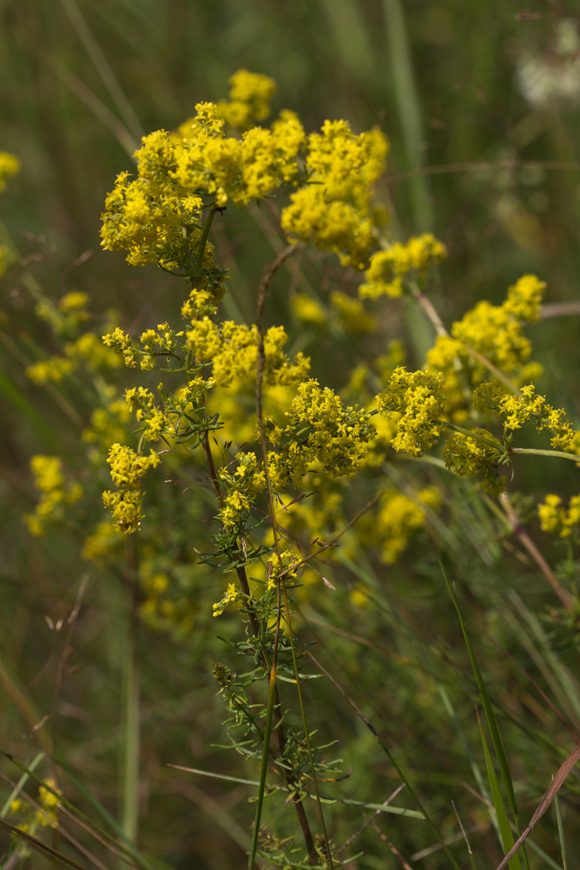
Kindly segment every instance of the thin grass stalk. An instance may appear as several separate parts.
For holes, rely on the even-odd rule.
[[[401,0],[382,0],[389,60],[389,73],[393,88],[397,111],[402,130],[408,170],[415,172],[422,167],[422,149],[423,135],[422,112],[417,91],[403,9]],[[425,177],[419,171],[409,178],[413,224],[414,228],[420,232],[432,231],[434,226],[434,216]],[[422,364],[426,352],[433,344],[431,327],[419,311],[409,310],[407,322],[412,342],[418,362]]]
[[[563,870],[568,870],[567,853],[564,834],[563,824],[558,794],[554,799],[554,803],[556,814],[560,846],[562,857],[562,864]]]
[[[308,655],[316,666],[330,681],[345,699],[370,731],[406,787],[412,799],[430,826],[438,842],[455,870],[460,870],[459,865],[445,843],[430,816],[425,809],[420,799],[379,733],[354,701],[331,675],[311,653],[307,650]]]
[[[4,819],[10,810],[11,804],[18,796],[24,787],[30,776],[29,772],[24,772],[8,797],[1,810],[0,811],[0,819]],[[46,753],[41,750],[35,757],[31,763],[29,769],[32,773],[41,761],[45,757]]]
[[[518,835],[521,833],[521,829],[511,774],[503,742],[495,714],[469,637],[466,624],[460,609],[454,589],[449,579],[437,550],[434,548],[447,588],[457,613],[466,646],[484,709],[494,748],[500,769],[504,786]],[[525,849],[521,849],[525,865],[530,870]]]
[[[273,715],[276,697],[277,645],[280,627],[280,612],[277,621],[274,651],[269,678],[269,687],[266,718],[260,775],[253,832],[248,864],[248,870],[254,870],[259,838],[261,817],[263,806],[269,758],[270,736],[271,738]]]
[[[122,782],[121,805],[122,803],[121,825],[124,836],[129,843],[136,843],[138,832],[139,782],[140,732],[140,677],[138,591],[137,575],[138,567],[138,560],[136,544],[132,536],[127,540],[128,586],[127,651],[124,691]]]
[[[291,244],[276,258],[266,271],[259,288],[256,315],[256,324],[258,335],[258,351],[256,381],[256,407],[268,496],[269,513],[274,536],[274,543],[280,566],[281,560],[273,494],[268,469],[267,449],[263,418],[262,389],[265,358],[264,337],[262,319],[266,298],[270,283],[278,269],[297,249],[297,245]],[[292,651],[293,664],[311,768],[323,829],[327,837],[318,789],[301,690],[299,675],[285,583],[285,579],[280,575],[277,579],[277,624],[270,682],[268,704],[271,704],[270,695],[274,699],[276,691],[271,679],[275,678],[275,664],[277,655],[282,608],[282,591]],[[310,863],[314,865],[318,863],[315,847],[307,817],[301,799],[294,803],[307,848]],[[257,843],[259,815],[257,813],[251,854],[255,855],[254,839]],[[279,740],[284,743],[282,723],[278,721]],[[265,783],[261,776],[259,796],[263,798]],[[269,734],[265,733],[264,749],[265,753],[269,744]],[[291,780],[286,776],[287,784]],[[249,869],[253,870],[252,862]],[[332,857],[330,863],[332,869]]]
[[[61,0],[61,4],[86,51],[123,119],[126,126],[138,142],[145,133],[132,106],[121,86],[118,79],[93,34],[86,20],[80,10],[75,0]]]
[[[506,854],[514,845],[514,838],[512,833],[509,819],[489,750],[480,718],[478,713],[477,716],[487,773],[493,802],[498,822],[502,845]],[[514,854],[509,863],[510,870],[521,870],[521,865],[518,854]]]

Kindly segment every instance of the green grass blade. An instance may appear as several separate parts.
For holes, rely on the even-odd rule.
[[[556,813],[558,829],[562,859],[563,870],[568,870],[567,853],[566,847],[561,813],[558,795],[556,794],[554,798],[554,802]]]
[[[153,870],[152,866],[139,852],[134,845],[128,842],[124,846],[125,837],[120,826],[104,807],[84,785],[72,771],[65,762],[56,756],[49,756],[54,763],[61,769],[79,792],[103,819],[119,839],[117,840],[82,812],[73,804],[65,799],[62,795],[58,795],[59,800],[72,814],[80,819],[117,849],[129,857],[143,870]],[[13,756],[0,750],[0,754],[7,758],[39,785],[44,786],[48,791],[52,791],[43,779],[34,774],[32,768],[26,766]]]
[[[470,640],[465,621],[461,612],[455,592],[441,560],[437,554],[438,561],[448,590],[457,613],[472,667],[485,713],[504,784],[509,803],[513,813],[517,813],[514,790],[504,745],[490,699]]]
[[[0,819],[4,819],[9,811],[12,803],[18,796],[29,778],[29,773],[23,773],[15,787],[10,794],[0,812]],[[45,757],[46,753],[41,751],[35,757],[31,763],[29,769],[30,771],[34,771],[42,759]]]
[[[460,870],[459,865],[443,840],[430,816],[425,809],[415,791],[394,757],[376,729],[358,706],[326,669],[317,661],[311,653],[307,650],[308,655],[314,663],[338,690],[370,731],[405,785],[411,797],[426,821],[428,822],[438,842],[454,868]]]
[[[481,737],[486,767],[492,798],[496,813],[502,842],[505,854],[509,851],[515,843],[511,828],[509,819],[489,750],[481,722],[478,714],[478,721]],[[510,870],[521,870],[521,864],[517,853],[509,860],[509,866]]]
[[[258,844],[261,817],[264,800],[269,754],[270,738],[272,730],[272,724],[276,687],[276,681],[275,660],[270,674],[267,713],[264,734],[264,742],[263,746],[259,785],[251,847],[248,864],[248,870],[253,870],[255,863]]]

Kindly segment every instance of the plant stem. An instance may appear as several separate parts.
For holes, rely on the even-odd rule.
[[[211,210],[203,225],[202,233],[199,241],[196,261],[196,265],[194,278],[198,278],[201,277],[203,269],[203,261],[209,232],[215,215],[218,210],[218,206],[214,206]]]
[[[468,430],[455,424],[445,421],[437,420],[433,422],[464,435],[485,445],[494,448],[495,452],[502,453],[501,449],[502,445],[495,442],[471,430]]]
[[[131,844],[136,842],[138,830],[140,728],[140,667],[138,643],[139,632],[138,597],[138,561],[136,543],[132,536],[127,540],[128,626],[127,637],[128,647],[126,660],[123,729],[122,830],[125,837]],[[121,858],[121,865],[125,868],[125,863]]]
[[[516,454],[526,454],[543,456],[557,458],[568,459],[580,463],[580,455],[565,452],[547,449],[525,448],[513,448],[509,448],[509,453]]]

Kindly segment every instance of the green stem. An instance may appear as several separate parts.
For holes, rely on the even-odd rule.
[[[251,848],[249,856],[248,866],[249,870],[254,869],[260,830],[260,823],[265,791],[269,757],[270,739],[272,731],[272,724],[276,693],[276,646],[269,678],[269,687],[268,700],[262,757],[259,786]],[[279,621],[277,630],[279,630]]]
[[[138,808],[139,796],[138,792],[139,772],[140,734],[139,710],[140,702],[140,668],[138,644],[139,627],[138,604],[138,588],[137,575],[138,567],[136,543],[131,537],[127,542],[128,582],[128,646],[125,677],[123,732],[122,829],[124,835],[129,843],[136,843],[138,829]],[[126,863],[121,858],[121,863],[124,868]]]
[[[580,455],[560,451],[543,449],[529,448],[510,448],[508,452],[515,454],[526,454],[568,459],[580,463]]]
[[[198,247],[194,278],[196,279],[201,277],[203,269],[203,263],[205,251],[209,233],[213,220],[218,208],[214,205],[204,223]]]
[[[483,436],[452,423],[444,421],[436,420],[435,423],[457,432],[488,446],[492,447],[496,452],[501,453],[501,449],[502,445],[495,442]]]
[[[566,452],[549,449],[508,447],[506,451],[508,455],[517,454],[535,455],[555,458],[568,459],[580,464],[580,455]],[[434,422],[447,428],[456,431],[481,443],[491,447],[497,452],[501,454],[501,445],[475,432],[445,421],[436,420]]]

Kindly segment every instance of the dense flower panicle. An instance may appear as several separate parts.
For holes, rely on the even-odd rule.
[[[214,604],[213,605],[213,616],[217,617],[223,614],[228,605],[242,599],[243,596],[236,586],[233,582],[228,584],[226,592],[220,601]]]
[[[128,252],[127,261],[133,265],[158,264],[169,270],[187,270],[196,252],[201,233],[203,201],[196,191],[180,187],[175,178],[181,147],[162,129],[143,138],[142,146],[136,153],[138,176],[132,180],[128,172],[121,173],[117,178],[114,190],[106,198],[101,235],[103,248],[110,250],[120,249]],[[204,265],[212,265],[212,249],[210,245],[206,250]]]
[[[117,492],[107,491],[103,493],[103,501],[106,507],[111,511],[119,529],[126,533],[132,533],[136,531],[143,516],[141,508],[144,495],[140,488],[141,482],[150,469],[155,468],[160,462],[159,456],[151,450],[150,456],[138,455],[130,447],[119,444],[113,444],[110,449],[107,461],[110,467],[111,477],[118,488]]]
[[[279,491],[290,483],[297,485],[314,463],[318,462],[332,479],[350,474],[361,465],[373,434],[373,428],[369,421],[369,414],[355,406],[346,406],[330,388],[321,388],[316,380],[312,379],[301,383],[286,415],[288,421],[283,429],[271,419],[265,418],[265,428],[270,442],[281,446],[279,452],[268,452],[268,465],[273,489]]]
[[[516,430],[532,419],[538,432],[548,428],[554,433],[551,442],[552,448],[567,451],[573,450],[575,433],[563,409],[554,409],[543,396],[536,395],[534,385],[530,384],[521,388],[518,395],[507,394],[503,388],[493,384],[485,383],[477,387],[473,395],[473,405],[476,410],[490,412],[500,418],[506,430]]]
[[[541,304],[546,283],[539,280],[536,276],[529,274],[519,279],[516,284],[508,288],[507,300],[502,307],[518,321],[529,323],[537,322],[541,315]]]
[[[558,494],[550,494],[546,496],[545,501],[538,506],[538,514],[542,531],[555,534],[562,538],[578,537],[580,530],[580,495],[571,497],[567,510]]]
[[[445,376],[448,414],[455,423],[462,424],[470,415],[469,402],[473,389],[490,377],[489,372],[485,365],[469,352],[471,348],[504,373],[518,386],[541,376],[542,370],[540,363],[528,362],[532,345],[523,332],[523,325],[528,322],[534,322],[539,316],[541,298],[545,285],[532,275],[526,275],[509,289],[506,301],[500,306],[495,306],[486,301],[480,302],[459,321],[453,324],[450,335],[438,336],[435,345],[427,353],[426,362],[429,369],[442,372]]]
[[[300,561],[300,556],[291,546],[281,552],[279,556],[275,551],[270,555],[267,564],[267,588],[269,591],[275,589],[279,578],[283,573],[285,585],[298,577],[297,570],[292,570],[295,565]]]
[[[34,536],[43,536],[47,522],[58,522],[64,519],[65,507],[73,504],[79,500],[83,493],[82,487],[76,482],[68,483],[65,479],[62,460],[55,456],[36,455],[32,457],[30,464],[35,486],[40,491],[41,496],[33,512],[25,515],[24,520]]]
[[[359,136],[354,135],[346,121],[325,121],[320,134],[311,134],[308,139],[306,165],[308,184],[291,195],[291,204],[284,209],[282,215],[282,227],[289,238],[313,243],[318,248],[336,253],[343,264],[359,269],[365,268],[374,240],[373,212],[371,205],[372,186],[383,172],[388,148],[388,141],[377,127]]]
[[[380,412],[389,418],[393,414],[400,415],[397,419],[397,433],[390,443],[397,452],[404,452],[417,457],[422,456],[424,451],[432,446],[441,433],[439,418],[443,415],[445,407],[444,382],[443,376],[426,371],[408,372],[405,366],[395,368],[384,391],[376,397]]]
[[[266,489],[266,477],[262,463],[258,462],[254,452],[248,453],[238,453],[235,458],[237,465],[233,471],[229,465],[220,470],[219,475],[220,479],[225,485],[227,489],[227,494],[224,498],[222,507],[220,511],[220,518],[226,529],[231,529],[244,524],[249,514],[251,505],[259,493]]]
[[[258,334],[256,326],[239,325],[227,320],[218,326],[207,317],[192,322],[192,328],[186,334],[188,348],[193,352],[199,363],[213,363],[212,379],[215,384],[221,386],[229,386],[239,377],[256,377],[258,357]],[[300,351],[292,362],[287,358],[282,349],[288,339],[283,327],[270,327],[264,338],[264,350],[265,356],[263,377],[265,385],[281,384],[288,385],[295,383],[307,376],[309,369],[309,361]]]
[[[175,352],[178,345],[178,340],[184,336],[184,331],[176,332],[170,327],[168,323],[163,323],[158,325],[156,330],[151,328],[143,332],[140,338],[140,342],[142,350],[142,355],[140,361],[140,368],[143,370],[150,370],[156,368],[157,356],[162,356],[167,358],[175,356]]]
[[[281,185],[293,182],[298,174],[297,154],[305,138],[303,129],[296,115],[285,110],[273,124],[271,130],[256,127],[246,131],[240,139],[223,137],[223,131],[213,128],[208,132],[194,120],[185,128],[180,128],[184,138],[176,143],[176,167],[170,174],[183,189],[213,197],[217,206],[224,206],[230,198],[237,207],[244,207],[253,199],[258,199],[268,195]]]
[[[272,130],[255,127],[243,134],[242,142],[242,163],[239,190],[232,192],[231,198],[238,207],[246,206],[253,198],[257,200],[269,195],[280,186],[294,183],[299,175],[299,169],[296,158],[305,138],[305,133],[299,120],[295,114],[289,111],[284,111],[272,126]]]
[[[218,298],[209,289],[194,287],[190,292],[189,297],[183,305],[181,311],[183,319],[190,322],[202,317],[210,317],[216,314],[218,302],[221,301],[223,294]],[[226,291],[222,284],[223,291]]]
[[[454,471],[461,477],[483,477],[480,487],[485,493],[494,496],[499,495],[505,491],[505,477],[497,472],[497,467],[504,452],[504,447],[500,440],[486,430],[478,429],[477,432],[493,443],[497,444],[497,449],[491,445],[482,442],[462,433],[453,433],[444,446],[443,454],[447,468]]]
[[[217,112],[230,126],[244,129],[253,122],[263,120],[270,115],[270,102],[276,90],[276,85],[273,79],[264,75],[249,72],[244,69],[240,69],[230,77],[229,82],[231,86],[229,100],[220,101],[217,105]]]
[[[389,148],[389,143],[378,127],[357,136],[353,133],[348,122],[343,120],[335,121],[326,120],[323,125],[320,133],[312,133],[308,138],[306,166],[315,181],[322,182],[326,197],[330,200],[340,200],[349,203],[362,212],[368,210],[371,199],[372,186],[384,172],[386,156]]]
[[[125,394],[126,402],[131,411],[136,409],[136,420],[143,425],[143,443],[156,440],[165,435],[174,435],[174,429],[167,415],[156,406],[154,394],[149,390],[142,387],[128,389]]]
[[[102,338],[103,343],[108,347],[113,349],[117,353],[122,355],[125,365],[132,368],[136,368],[139,357],[139,350],[131,336],[120,328],[118,326],[113,332],[105,335]]]
[[[4,190],[6,186],[6,180],[10,177],[18,173],[21,167],[21,162],[16,156],[4,151],[0,151],[0,192]]]
[[[382,295],[397,297],[403,293],[405,278],[423,279],[432,265],[442,261],[446,255],[445,247],[431,233],[417,237],[413,237],[404,245],[396,243],[388,250],[378,252],[372,255],[369,267],[365,272],[365,281],[359,288],[359,293],[362,298],[376,298]]]
[[[343,266],[352,266],[359,270],[364,268],[374,241],[373,225],[371,219],[363,217],[349,204],[339,201],[327,201],[322,188],[312,184],[299,190],[291,195],[291,204],[284,209],[282,215],[282,227],[291,241],[311,242],[315,247],[337,254]]]

